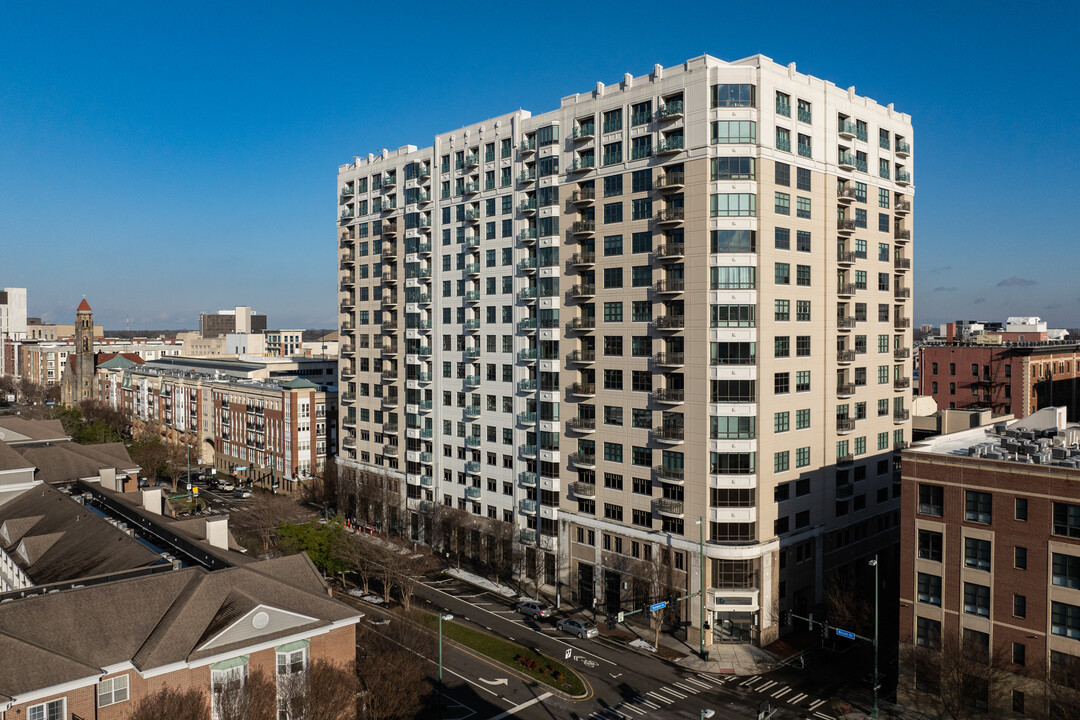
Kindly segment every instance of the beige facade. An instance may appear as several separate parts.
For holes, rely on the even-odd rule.
[[[441,503],[515,523],[540,562],[533,572],[571,600],[617,611],[699,590],[702,554],[712,641],[767,642],[778,635],[783,610],[808,611],[821,601],[821,578],[888,543],[896,531],[899,504],[893,453],[910,439],[911,122],[905,114],[757,55],[730,64],[707,56],[562,99],[559,109],[536,116],[520,111],[442,134],[425,150],[408,146],[338,168],[344,462],[396,472],[406,480],[406,514]],[[678,616],[701,628],[697,598],[678,607]]]

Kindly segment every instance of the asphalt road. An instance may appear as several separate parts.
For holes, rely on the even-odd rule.
[[[497,720],[508,716],[534,720],[545,718],[632,720],[639,718],[700,718],[701,709],[713,709],[717,718],[757,718],[760,703],[769,702],[777,711],[773,718],[828,720],[828,702],[820,679],[801,669],[784,668],[765,675],[745,678],[699,674],[629,648],[619,642],[602,638],[582,640],[555,629],[554,621],[536,621],[514,612],[511,601],[450,578],[419,584],[414,592],[418,600],[437,610],[454,614],[454,619],[536,649],[561,661],[570,650],[569,665],[589,684],[587,697],[573,701],[547,692],[545,687],[532,684],[486,659],[454,648],[444,651],[444,676],[449,703],[444,717],[456,720]]]

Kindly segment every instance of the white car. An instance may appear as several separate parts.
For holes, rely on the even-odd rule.
[[[238,488],[234,490],[234,497],[242,499],[249,498],[252,496],[251,490],[244,488]]]
[[[592,622],[579,618],[569,618],[558,621],[557,625],[558,629],[576,636],[582,639],[589,639],[597,637],[599,634],[598,628]]]
[[[220,480],[218,486],[218,490],[225,492],[230,492],[234,491],[235,487],[233,483],[229,481],[225,480]]]
[[[550,618],[552,615],[552,611],[551,607],[543,603],[535,601],[525,601],[517,604],[515,609],[518,613],[535,618],[542,619]]]

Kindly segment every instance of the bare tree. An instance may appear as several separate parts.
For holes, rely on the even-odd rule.
[[[241,536],[255,542],[261,556],[278,551],[275,542],[277,529],[284,524],[295,524],[309,521],[316,516],[311,510],[284,496],[259,493],[252,497],[251,501],[242,511],[234,513],[230,516],[230,524]]]
[[[379,566],[382,562],[381,548],[357,535],[349,533],[344,533],[336,539],[336,543],[332,550],[336,558],[353,569],[354,573],[360,578],[362,591],[366,594],[370,593],[370,583],[377,575]]]
[[[274,720],[277,711],[276,694],[277,690],[275,680],[262,671],[258,670],[246,676],[239,674],[231,681],[213,685],[212,692],[212,703],[216,720]]]
[[[1044,692],[1050,717],[1060,720],[1080,720],[1080,657],[1062,653],[1052,652],[1049,666],[1044,675]]]
[[[412,595],[417,582],[427,573],[435,568],[436,564],[435,559],[426,553],[409,552],[397,558],[392,565],[394,571],[393,582],[397,585],[406,614],[411,612]]]
[[[942,635],[939,648],[908,646],[905,651],[907,656],[905,660],[914,670],[917,689],[924,691],[931,697],[939,716],[959,720],[982,716],[1005,703],[1005,695],[1012,684],[1005,669],[1006,661],[999,651],[991,649],[985,634],[968,631],[963,635],[953,631]]]
[[[352,720],[356,714],[355,704],[357,680],[352,668],[317,659],[310,666],[298,671],[278,675],[276,693],[278,705],[286,707],[290,720]]]
[[[128,720],[206,720],[210,715],[210,709],[206,694],[198,689],[182,691],[167,685],[161,689],[142,698],[134,707],[131,714],[127,716]]]
[[[871,635],[873,626],[873,609],[872,604],[865,594],[857,592],[854,582],[849,578],[833,574],[826,582],[823,592],[826,606],[826,613],[829,623],[835,627],[846,628],[865,636]]]
[[[358,626],[356,672],[358,680],[357,715],[360,720],[410,720],[421,716],[423,698],[431,689],[427,659],[435,654],[434,642],[428,633],[418,633],[401,621],[386,626],[386,634],[366,626]]]

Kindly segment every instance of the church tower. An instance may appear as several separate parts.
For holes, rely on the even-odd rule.
[[[62,403],[66,405],[76,405],[86,400],[92,399],[92,386],[96,369],[93,342],[93,312],[84,297],[78,307],[75,328],[75,353],[68,358],[62,385]]]

